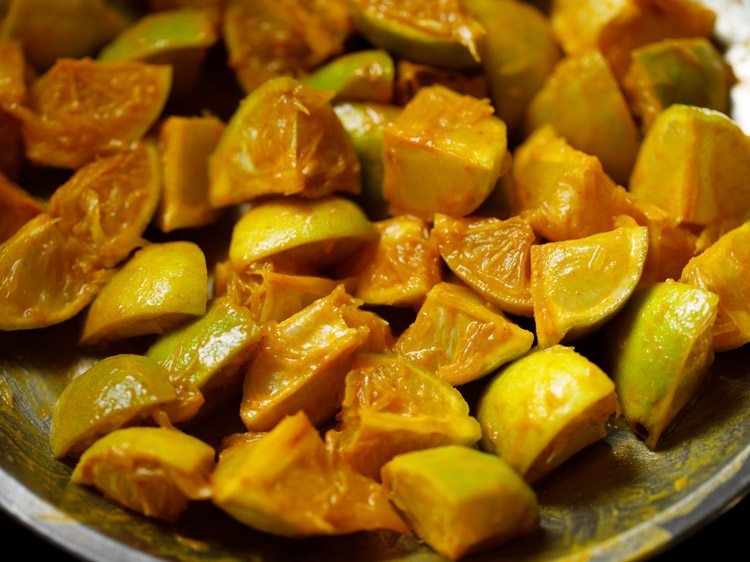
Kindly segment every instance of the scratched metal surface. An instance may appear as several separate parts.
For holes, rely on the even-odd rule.
[[[707,385],[656,453],[650,451],[623,426],[612,427],[608,438],[577,455],[537,485],[541,509],[541,527],[537,532],[488,553],[467,558],[475,561],[597,560],[619,562],[646,558],[668,547],[682,535],[714,517],[722,508],[750,489],[750,349],[719,355]],[[76,320],[36,333],[0,334],[0,506],[62,548],[86,559],[134,562],[168,559],[191,561],[241,560],[271,562],[296,560],[327,561],[374,560],[437,561],[442,559],[414,540],[376,534],[295,542],[274,538],[246,528],[206,503],[192,505],[175,527],[151,521],[112,504],[91,489],[69,484],[72,465],[52,459],[46,442],[52,406],[67,380],[88,367],[95,358],[80,356],[74,343],[79,326]],[[740,81],[733,91],[734,117],[750,134],[750,1],[706,0],[720,15],[716,32],[728,44],[727,57]],[[210,441],[223,431],[220,422],[203,438]]]

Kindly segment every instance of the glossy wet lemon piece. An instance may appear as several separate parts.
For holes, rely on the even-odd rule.
[[[628,95],[633,112],[640,117],[644,130],[652,125],[658,114],[674,103],[704,107],[727,113],[729,106],[729,91],[733,77],[731,70],[718,50],[705,38],[666,40],[636,49],[632,54],[632,63],[622,84]]]
[[[207,51],[218,39],[215,18],[215,14],[210,11],[185,8],[145,15],[122,32],[99,52],[98,61],[140,61],[158,64],[170,64],[173,69],[173,91],[181,95],[185,95],[196,86],[200,68]]]
[[[383,148],[385,161],[383,192],[392,213],[413,214],[429,222],[436,212],[462,216],[472,213],[487,197],[506,168],[507,131],[504,123],[492,115],[493,110],[488,101],[458,94],[441,86],[423,87],[385,131]]]
[[[312,423],[320,423],[332,417],[340,405],[344,389],[344,378],[356,354],[361,351],[382,351],[393,343],[388,324],[373,313],[358,309],[361,302],[352,298],[340,286],[329,295],[316,301],[298,313],[268,329],[262,338],[254,358],[247,370],[240,413],[247,428],[252,431],[268,431],[285,416],[303,410]]]
[[[376,238],[376,232],[362,210],[355,204],[345,199],[333,197],[314,200],[305,200],[289,198],[271,200],[255,206],[245,213],[235,225],[229,250],[229,256],[233,265],[242,270],[255,261],[271,258],[285,258],[299,268],[322,269],[337,262],[353,253],[366,241]]]
[[[392,501],[418,536],[441,554],[455,560],[477,550],[488,548],[505,542],[516,536],[532,530],[538,525],[538,507],[535,493],[512,468],[498,457],[460,446],[444,446],[397,456],[382,468],[383,482]]]
[[[608,346],[610,350],[610,371],[615,383],[623,413],[635,431],[651,449],[655,449],[662,435],[677,414],[694,396],[704,379],[713,360],[712,327],[716,318],[719,297],[710,291],[682,283],[667,281],[636,292],[623,311],[608,329]]]
[[[496,453],[529,482],[533,482],[558,466],[578,451],[606,436],[605,421],[619,410],[614,384],[602,370],[571,348],[558,345],[546,349],[533,352],[502,369],[487,387],[480,401],[477,415],[483,430],[482,449]]]
[[[437,243],[441,255],[452,272],[479,294],[502,310],[515,314],[529,316],[533,313],[530,289],[530,247],[538,240],[529,222],[518,216],[504,221],[494,218],[455,218],[447,215],[437,214],[431,236]]]
[[[355,193],[360,192],[360,168],[354,148],[343,127],[329,105],[331,93],[320,91],[291,78],[278,78],[266,82],[242,101],[239,108],[230,121],[209,163],[209,173],[211,181],[210,199],[213,206],[224,206],[248,201],[263,195],[281,194],[315,198],[330,195],[336,191]]]
[[[249,310],[233,304],[227,297],[215,299],[210,305],[205,315],[183,326],[178,327],[161,336],[149,349],[146,356],[162,366],[168,371],[169,377],[179,392],[187,387],[182,404],[172,406],[168,411],[171,421],[180,422],[193,416],[202,405],[201,399],[196,405],[192,390],[196,390],[203,395],[220,394],[224,391],[230,392],[236,389],[241,367],[251,356],[261,335],[260,327],[254,320]]]
[[[623,213],[626,195],[624,190],[616,185],[605,172],[597,158],[575,149],[552,126],[544,126],[534,132],[515,152],[512,172],[513,180],[509,190],[513,210],[529,222],[537,234],[550,241],[560,241],[582,237],[610,230],[614,227],[616,216]],[[596,201],[597,205],[591,205],[591,201]]]
[[[388,0],[354,0],[350,3],[356,29],[375,45],[408,59],[417,62],[450,68],[468,68],[476,66],[480,60],[479,45],[485,34],[484,30],[465,10],[458,0],[410,0],[399,2]]]
[[[208,158],[216,147],[224,130],[224,124],[215,117],[193,117],[169,116],[162,125],[159,134],[159,145],[163,183],[163,191],[157,215],[157,224],[162,231],[167,232],[183,228],[203,226],[212,222],[219,217],[219,211],[210,206],[209,195]]]
[[[81,344],[90,345],[105,340],[115,340],[147,334],[160,334],[180,323],[205,313],[207,293],[207,272],[205,258],[200,248],[192,242],[179,241],[151,245],[137,252],[112,278],[93,302],[87,314],[81,337]]]
[[[532,346],[534,338],[532,333],[522,329],[508,320],[498,311],[486,303],[468,288],[447,283],[440,283],[431,289],[415,320],[399,337],[394,350],[407,360],[453,385],[461,385],[485,376],[504,364],[526,353]]]
[[[57,189],[49,200],[49,212],[54,218],[59,219],[60,228],[82,245],[86,253],[86,259],[98,267],[111,267],[119,263],[143,243],[143,233],[153,216],[161,194],[161,179],[159,171],[159,157],[155,146],[149,142],[143,142],[104,158],[100,158],[81,168],[64,184]]]
[[[98,62],[88,59],[59,59],[51,69],[35,81],[29,90],[29,106],[14,105],[5,107],[21,121],[27,159],[36,164],[68,168],[77,168],[93,159],[100,154],[124,148],[144,135],[159,116],[166,102],[171,87],[171,69],[167,66],[133,62]]]
[[[618,79],[625,75],[631,60],[631,53],[635,48],[667,38],[694,37],[711,37],[716,16],[710,9],[695,1],[671,0],[612,0],[605,2],[598,0],[555,0],[551,13],[552,25],[566,52],[575,55],[597,48],[604,54]]]
[[[60,57],[81,57],[92,54],[126,27],[129,22],[126,17],[108,4],[107,0],[80,0],[72,1],[50,0],[10,0],[5,18],[0,26],[0,39],[15,39],[21,42],[29,61],[40,70],[44,70],[54,64]]]
[[[0,222],[0,244],[9,238],[24,224],[37,215],[44,211],[44,207],[42,203],[27,192],[12,182],[0,172],[0,216],[2,216],[2,222]]]
[[[214,468],[214,451],[210,446],[191,436],[175,430],[162,428],[137,427],[118,430],[97,441],[82,455],[70,479],[75,483],[94,486],[111,499],[147,516],[175,522],[187,506],[190,500],[202,500],[210,498],[210,487],[209,478]]]
[[[420,306],[431,287],[442,280],[442,266],[437,247],[430,237],[427,225],[422,220],[412,216],[400,216],[374,223],[375,228],[379,234],[379,239],[367,245],[337,271],[343,277],[354,277],[354,295],[369,305]]]
[[[109,276],[104,272],[93,270],[85,263],[78,263],[81,255],[80,245],[61,229],[57,220],[43,212],[27,222],[0,246],[0,330],[8,331],[40,328],[60,323],[74,316],[89,304]]]
[[[712,110],[684,105],[673,105],[659,115],[646,136],[630,181],[630,189],[637,197],[657,205],[683,222],[712,227],[722,232],[737,226],[750,216],[750,186],[745,180],[750,170],[750,140],[736,124],[724,114]]]
[[[384,173],[383,150],[383,138],[386,125],[394,120],[401,111],[400,107],[390,105],[356,102],[339,102],[332,107],[351,139],[360,162],[361,170],[362,191],[359,199],[362,203],[363,209],[373,221],[388,217],[387,204],[383,196],[383,179]]]
[[[519,135],[529,102],[543,85],[561,56],[548,19],[536,8],[525,3],[513,0],[498,1],[492,0],[464,0],[463,6],[487,31],[481,53],[482,64],[491,88],[492,100],[497,116],[505,122],[512,134]]]
[[[176,398],[176,393],[165,369],[152,360],[136,355],[123,354],[109,357],[100,361],[68,384],[56,403],[51,423],[50,442],[53,455],[59,458],[69,455],[79,456],[97,439],[121,427],[152,416],[169,402]]]
[[[281,76],[301,77],[309,71],[343,50],[344,42],[351,32],[351,20],[347,0],[226,0],[222,31],[229,55],[228,65],[235,71],[238,80],[246,92],[250,92],[268,80]]]
[[[637,155],[639,144],[639,134],[626,101],[604,57],[595,50],[578,56],[566,58],[557,65],[544,85],[529,105],[525,129],[530,132],[542,125],[549,123],[575,148],[598,158],[606,172],[617,182],[622,184],[627,182]]]
[[[574,240],[536,245],[531,248],[531,290],[539,347],[545,348],[563,341],[569,342],[593,331],[614,316],[624,305],[638,284],[645,265],[648,248],[648,231],[646,227],[624,227],[612,231]]]
[[[715,243],[699,255],[690,260],[683,271],[680,281],[702,288],[717,294],[719,298],[717,317],[713,327],[713,346],[716,351],[723,351],[739,347],[750,342],[750,301],[747,297],[750,289],[750,277],[747,272],[750,267],[750,221],[725,234]]]
[[[408,534],[406,527],[389,503],[385,490],[377,483],[357,473],[327,450],[317,431],[301,411],[283,420],[269,433],[257,440],[236,445],[225,451],[212,478],[212,498],[215,504],[236,519],[254,528],[277,535],[292,537],[345,534],[366,530],[387,529]]]
[[[304,81],[309,84],[321,90],[331,90],[335,92],[334,101],[346,100],[379,103],[389,103],[393,95],[394,77],[395,72],[393,58],[384,50],[367,50],[348,54],[339,57],[319,68]]]
[[[396,455],[410,451],[452,444],[471,446],[479,440],[481,432],[477,421],[469,415],[469,406],[459,392],[445,381],[396,355],[363,353],[357,357],[346,377],[346,389],[336,428],[326,434],[327,445],[339,453],[356,471],[372,478],[379,478],[381,467]]]

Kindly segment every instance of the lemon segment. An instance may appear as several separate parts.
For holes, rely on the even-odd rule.
[[[622,312],[607,330],[607,345],[610,352],[610,373],[614,380],[623,413],[634,430],[651,449],[655,449],[662,435],[678,413],[694,396],[704,379],[713,360],[712,329],[717,313],[719,297],[710,291],[682,283],[667,281],[636,292]]]
[[[482,448],[497,454],[529,482],[534,482],[558,466],[577,452],[606,435],[605,423],[610,416],[619,410],[614,384],[602,370],[571,348],[556,345],[544,350],[537,350],[503,368],[488,385],[480,400],[477,415],[483,429]]]
[[[488,548],[505,542],[516,536],[532,530],[538,526],[538,505],[534,492],[512,468],[500,458],[468,448],[453,445],[412,452],[397,456],[382,468],[384,486],[388,489],[391,500],[404,516],[417,535],[441,554],[455,560],[476,550]]]
[[[83,345],[90,345],[106,340],[115,340],[147,334],[160,334],[182,322],[205,313],[207,294],[207,270],[204,254],[198,246],[191,242],[179,241],[148,246],[138,252],[112,278],[95,299],[87,313],[80,340]]]
[[[479,46],[485,35],[485,31],[464,9],[459,0],[444,0],[393,2],[385,0],[352,0],[350,4],[355,28],[372,43],[402,57],[415,62],[450,68],[474,68],[480,62]]]
[[[374,239],[377,235],[368,219],[357,205],[345,199],[332,197],[316,200],[304,200],[288,198],[267,201],[252,208],[243,215],[234,227],[229,250],[229,257],[233,265],[241,270],[262,259],[287,255],[300,267],[308,266],[322,269],[346,257],[358,249],[365,241]]]
[[[648,229],[644,227],[624,227],[612,231],[574,240],[531,246],[531,293],[533,301],[539,347],[546,348],[563,341],[568,342],[587,334],[596,329],[613,317],[624,305],[637,286],[645,265],[648,248]]]
[[[452,444],[472,446],[482,437],[479,425],[469,414],[469,406],[459,392],[447,382],[395,355],[362,353],[355,359],[346,375],[344,397],[336,428],[326,434],[327,444],[358,472],[375,479],[379,478],[381,467],[396,455],[411,451]]]
[[[94,486],[109,498],[147,516],[161,519],[174,523],[188,506],[189,500],[204,500],[210,497],[210,476],[214,468],[214,451],[210,446],[187,434],[171,429],[147,427],[136,427],[117,430],[96,442],[83,454],[71,476],[71,482]]]
[[[525,354],[531,347],[534,339],[533,334],[517,326],[467,288],[447,283],[439,283],[431,289],[415,320],[401,335],[393,349],[405,359],[455,386],[467,383],[480,378],[492,372],[502,365]]]
[[[327,450],[317,431],[304,414],[301,412],[285,418],[271,431],[258,439],[234,445],[223,453],[212,479],[213,502],[220,508],[242,523],[271,534],[289,537],[345,534],[366,530],[387,529],[408,534],[408,530],[389,503],[385,490],[377,483],[357,473]]]
[[[340,191],[356,194],[360,192],[360,165],[349,137],[328,103],[332,94],[327,91],[323,92],[291,78],[276,78],[264,83],[242,101],[239,108],[231,118],[209,162],[210,198],[212,205],[218,207],[241,203],[265,195],[298,195],[303,197],[318,198]]]
[[[421,89],[392,123],[385,130],[383,149],[385,164],[383,192],[392,214],[413,214],[427,221],[432,221],[435,213],[464,216],[476,210],[492,191],[497,181],[507,168],[507,133],[505,124],[492,115],[493,111],[489,101],[461,95],[441,86],[429,86]]]
[[[149,417],[166,404],[176,398],[176,393],[165,369],[151,360],[140,356],[123,354],[109,357],[100,361],[68,384],[57,401],[52,417],[50,436],[50,444],[54,457],[61,458],[68,455],[79,456],[95,441],[104,435],[133,422]]]

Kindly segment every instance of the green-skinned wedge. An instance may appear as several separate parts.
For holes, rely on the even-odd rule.
[[[147,352],[147,356],[167,369],[178,394],[178,403],[168,410],[172,422],[181,422],[193,416],[202,404],[202,399],[195,399],[194,390],[204,395],[208,393],[221,393],[222,389],[236,390],[237,375],[241,366],[251,355],[261,335],[260,330],[248,309],[235,305],[225,296],[212,301],[205,316],[169,332],[157,340]]]
[[[386,0],[351,0],[349,4],[356,29],[372,43],[393,53],[414,62],[450,68],[476,68],[480,62],[479,45],[484,37],[484,30],[464,9],[459,0],[432,0],[428,2],[394,2]]]
[[[472,552],[489,548],[537,527],[538,505],[534,492],[512,468],[500,458],[466,447],[451,445],[398,455],[382,468],[382,478],[392,501],[418,536],[440,553],[454,560]]]
[[[140,250],[114,275],[92,303],[85,319],[80,342],[84,345],[91,345],[106,340],[115,340],[149,334],[160,334],[188,320],[205,314],[207,293],[207,268],[204,254],[196,244],[184,240],[159,244],[153,244]]]
[[[663,40],[635,50],[632,54],[632,62],[623,84],[634,113],[640,117],[643,129],[648,129],[662,110],[675,103],[709,108],[726,113],[729,106],[729,89],[733,79],[731,70],[717,49],[705,38]]]
[[[362,190],[360,196],[360,200],[369,217],[374,220],[382,219],[388,216],[388,205],[383,196],[383,180],[384,174],[383,151],[383,140],[385,127],[394,120],[401,112],[402,108],[392,105],[356,102],[339,102],[332,107],[334,111],[341,121],[353,144],[360,162]]]
[[[528,110],[526,129],[529,133],[541,125],[549,123],[577,149],[591,155],[598,157],[607,174],[620,184],[626,183],[636,158],[639,142],[639,134],[626,101],[604,57],[597,51],[590,51],[579,56],[566,58],[557,65],[547,81],[531,102]]]
[[[148,358],[135,355],[122,354],[109,357],[95,364],[88,370],[68,384],[56,403],[51,423],[50,444],[54,456],[60,458],[69,454],[77,456],[100,437],[123,426],[153,415],[176,397],[175,390],[165,369]]]
[[[344,100],[380,103],[387,103],[391,101],[393,93],[394,76],[395,72],[393,58],[384,50],[367,50],[344,55],[319,68],[304,81],[321,90],[331,90],[335,92],[334,101],[340,101]]]
[[[605,421],[619,410],[613,382],[602,370],[572,348],[556,345],[546,349],[533,351],[502,369],[487,387],[479,402],[477,415],[483,430],[482,448],[489,452],[495,452],[529,482],[534,482],[558,466],[577,452],[606,436]]]
[[[482,63],[491,87],[493,104],[497,114],[508,126],[511,132],[518,134],[522,126],[528,103],[542,86],[561,56],[548,21],[539,10],[527,4],[513,0],[465,0],[463,6],[487,31],[481,54]]]
[[[218,37],[214,16],[209,10],[183,9],[160,12],[145,16],[126,29],[100,51],[98,59],[104,61],[141,61],[156,64],[171,64],[173,68],[173,82],[172,91],[178,95],[185,95],[196,85],[201,64],[209,47],[217,41]]]
[[[644,439],[648,448],[655,449],[661,436],[681,409],[692,399],[704,379],[713,360],[712,327],[717,316],[718,296],[710,291],[682,283],[667,281],[636,292],[621,313],[607,330],[608,348],[611,354],[610,370],[624,415],[637,434]]]

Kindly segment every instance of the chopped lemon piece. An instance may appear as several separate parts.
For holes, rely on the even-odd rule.
[[[360,190],[360,168],[354,148],[345,130],[328,103],[332,93],[323,92],[290,78],[276,78],[265,83],[244,99],[228,124],[209,162],[209,175],[211,179],[210,199],[213,206],[224,206],[248,201],[263,195],[281,194],[317,198],[339,191],[357,194]]]
[[[98,155],[126,147],[143,136],[162,112],[171,87],[171,68],[163,65],[153,65],[140,62],[98,62],[88,59],[59,59],[51,69],[34,82],[30,90],[28,107],[16,104],[6,105],[6,109],[20,120],[27,156],[35,164],[75,169],[92,160]]]
[[[350,4],[356,28],[372,43],[410,60],[417,62],[452,68],[469,68],[477,66],[479,59],[479,44],[485,36],[484,30],[464,9],[459,0],[433,0],[429,1],[413,0],[394,2],[387,0],[352,0]]]
[[[684,268],[680,281],[697,286],[717,294],[719,298],[717,317],[713,327],[713,346],[716,351],[723,351],[742,346],[750,341],[750,301],[747,297],[750,292],[750,221],[725,234],[715,243],[699,255],[691,259]]]
[[[572,349],[557,345],[547,349],[533,352],[502,369],[489,385],[480,400],[477,415],[483,430],[482,447],[488,451],[495,452],[529,482],[534,482],[558,466],[578,451],[606,436],[605,421],[619,410],[614,384],[602,370]]]
[[[163,182],[163,192],[160,206],[157,213],[157,224],[162,231],[167,232],[182,228],[202,226],[211,223],[219,216],[219,212],[209,204],[208,156],[214,151],[224,130],[224,125],[218,119],[211,117],[189,117],[171,116],[166,119],[161,128],[159,136]]]
[[[624,416],[650,449],[656,448],[660,438],[678,413],[693,397],[703,381],[714,358],[712,342],[712,327],[717,316],[718,296],[710,291],[677,282],[667,281],[636,292],[623,311],[608,328],[607,345],[610,351],[610,368]]]
[[[345,534],[365,530],[388,529],[408,534],[408,530],[389,503],[385,490],[377,483],[357,473],[327,450],[323,441],[303,412],[284,419],[270,432],[258,439],[234,445],[223,454],[212,479],[213,500],[216,505],[238,520],[254,528],[277,535],[292,537]]]
[[[461,95],[441,86],[429,86],[421,89],[393,122],[386,127],[383,147],[385,162],[383,192],[393,214],[413,214],[432,222],[435,212],[463,216],[475,211],[490,193],[507,166],[507,138],[505,124],[492,115],[493,111],[489,101]]]
[[[374,223],[374,227],[380,234],[379,240],[368,244],[337,271],[344,277],[355,277],[354,295],[370,305],[419,306],[431,288],[442,279],[440,256],[434,242],[430,240],[427,225],[419,218],[408,216],[401,216]]]
[[[94,344],[104,340],[114,340],[148,334],[159,334],[190,318],[203,315],[206,310],[207,288],[207,270],[204,254],[198,246],[191,242],[180,241],[150,245],[136,253],[112,278],[93,302],[87,314],[81,337],[81,343],[85,345]]]
[[[539,235],[551,241],[560,241],[578,238],[610,230],[614,227],[616,217],[625,212],[626,192],[615,184],[604,171],[598,159],[575,149],[550,126],[545,126],[538,129],[516,150],[512,173],[513,181],[510,186],[510,198],[515,212],[521,214]],[[597,201],[595,206],[590,201]]]
[[[486,304],[469,289],[447,283],[439,283],[431,289],[415,320],[399,337],[394,350],[410,362],[454,385],[461,385],[485,376],[505,363],[525,354],[532,346],[534,339],[533,334],[517,326]]]
[[[175,430],[162,428],[137,427],[117,430],[96,442],[81,457],[71,477],[74,483],[92,485],[113,500],[147,516],[161,519],[174,523],[185,509],[190,500],[204,500],[210,497],[210,476],[214,468],[214,451],[210,446],[191,436]]]
[[[379,478],[381,467],[396,455],[410,451],[452,444],[471,446],[479,440],[481,432],[477,421],[469,415],[469,406],[459,392],[445,381],[411,364],[400,356],[363,353],[356,358],[346,378],[344,400],[337,427],[326,434],[327,444],[358,472],[375,479]]]
[[[492,547],[538,527],[538,505],[534,492],[512,468],[499,458],[468,448],[453,445],[406,453],[396,457],[382,468],[383,480],[392,501],[420,537],[438,552],[454,560],[472,552]]]
[[[345,293],[341,286],[328,296],[318,300],[288,319],[270,327],[262,338],[254,358],[247,371],[241,407],[241,417],[247,428],[254,431],[266,431],[272,429],[282,418],[303,410],[315,425],[333,417],[341,402],[344,390],[344,378],[357,352],[366,350],[382,351],[392,343],[390,330],[386,322],[373,313],[358,309],[361,303]]]
[[[750,140],[738,125],[724,114],[708,109],[676,104],[671,106],[659,115],[647,134],[637,160],[630,183],[630,191],[640,199],[657,205],[683,222],[719,229],[719,233],[736,227],[750,217],[750,184],[745,180],[750,174]]]
[[[648,250],[648,228],[637,227],[626,227],[580,239],[533,246],[531,250],[532,273],[531,278],[531,290],[539,347],[545,348],[563,341],[571,341],[593,331],[614,316],[624,305],[636,287],[643,271]]]
[[[269,80],[281,76],[300,77],[326,60],[343,50],[344,42],[351,32],[351,20],[347,0],[227,0],[223,18],[223,34],[229,55],[229,66],[233,68],[240,83],[247,93]]]
[[[234,227],[229,252],[230,260],[235,267],[241,270],[247,268],[251,263],[268,258],[285,257],[298,268],[324,269],[347,257],[360,248],[365,241],[374,239],[377,235],[368,219],[356,204],[342,198],[327,198],[316,200],[303,200],[287,198],[268,201],[253,207],[243,215]]]
[[[100,361],[68,384],[57,401],[52,418],[50,434],[50,443],[54,456],[60,458],[69,454],[78,456],[99,438],[123,426],[150,416],[176,398],[176,393],[165,369],[152,360],[141,356],[124,354],[109,357]]]
[[[533,310],[530,289],[530,248],[536,241],[536,236],[529,223],[521,217],[514,217],[505,221],[494,218],[454,218],[438,213],[430,236],[436,240],[441,255],[451,270],[464,282],[500,309],[515,314],[530,316]]]
[[[550,124],[577,149],[597,157],[608,175],[621,184],[627,182],[638,152],[639,134],[624,96],[604,57],[596,51],[565,59],[558,64],[543,87],[539,91],[529,105],[526,123],[527,132],[545,124]]]

